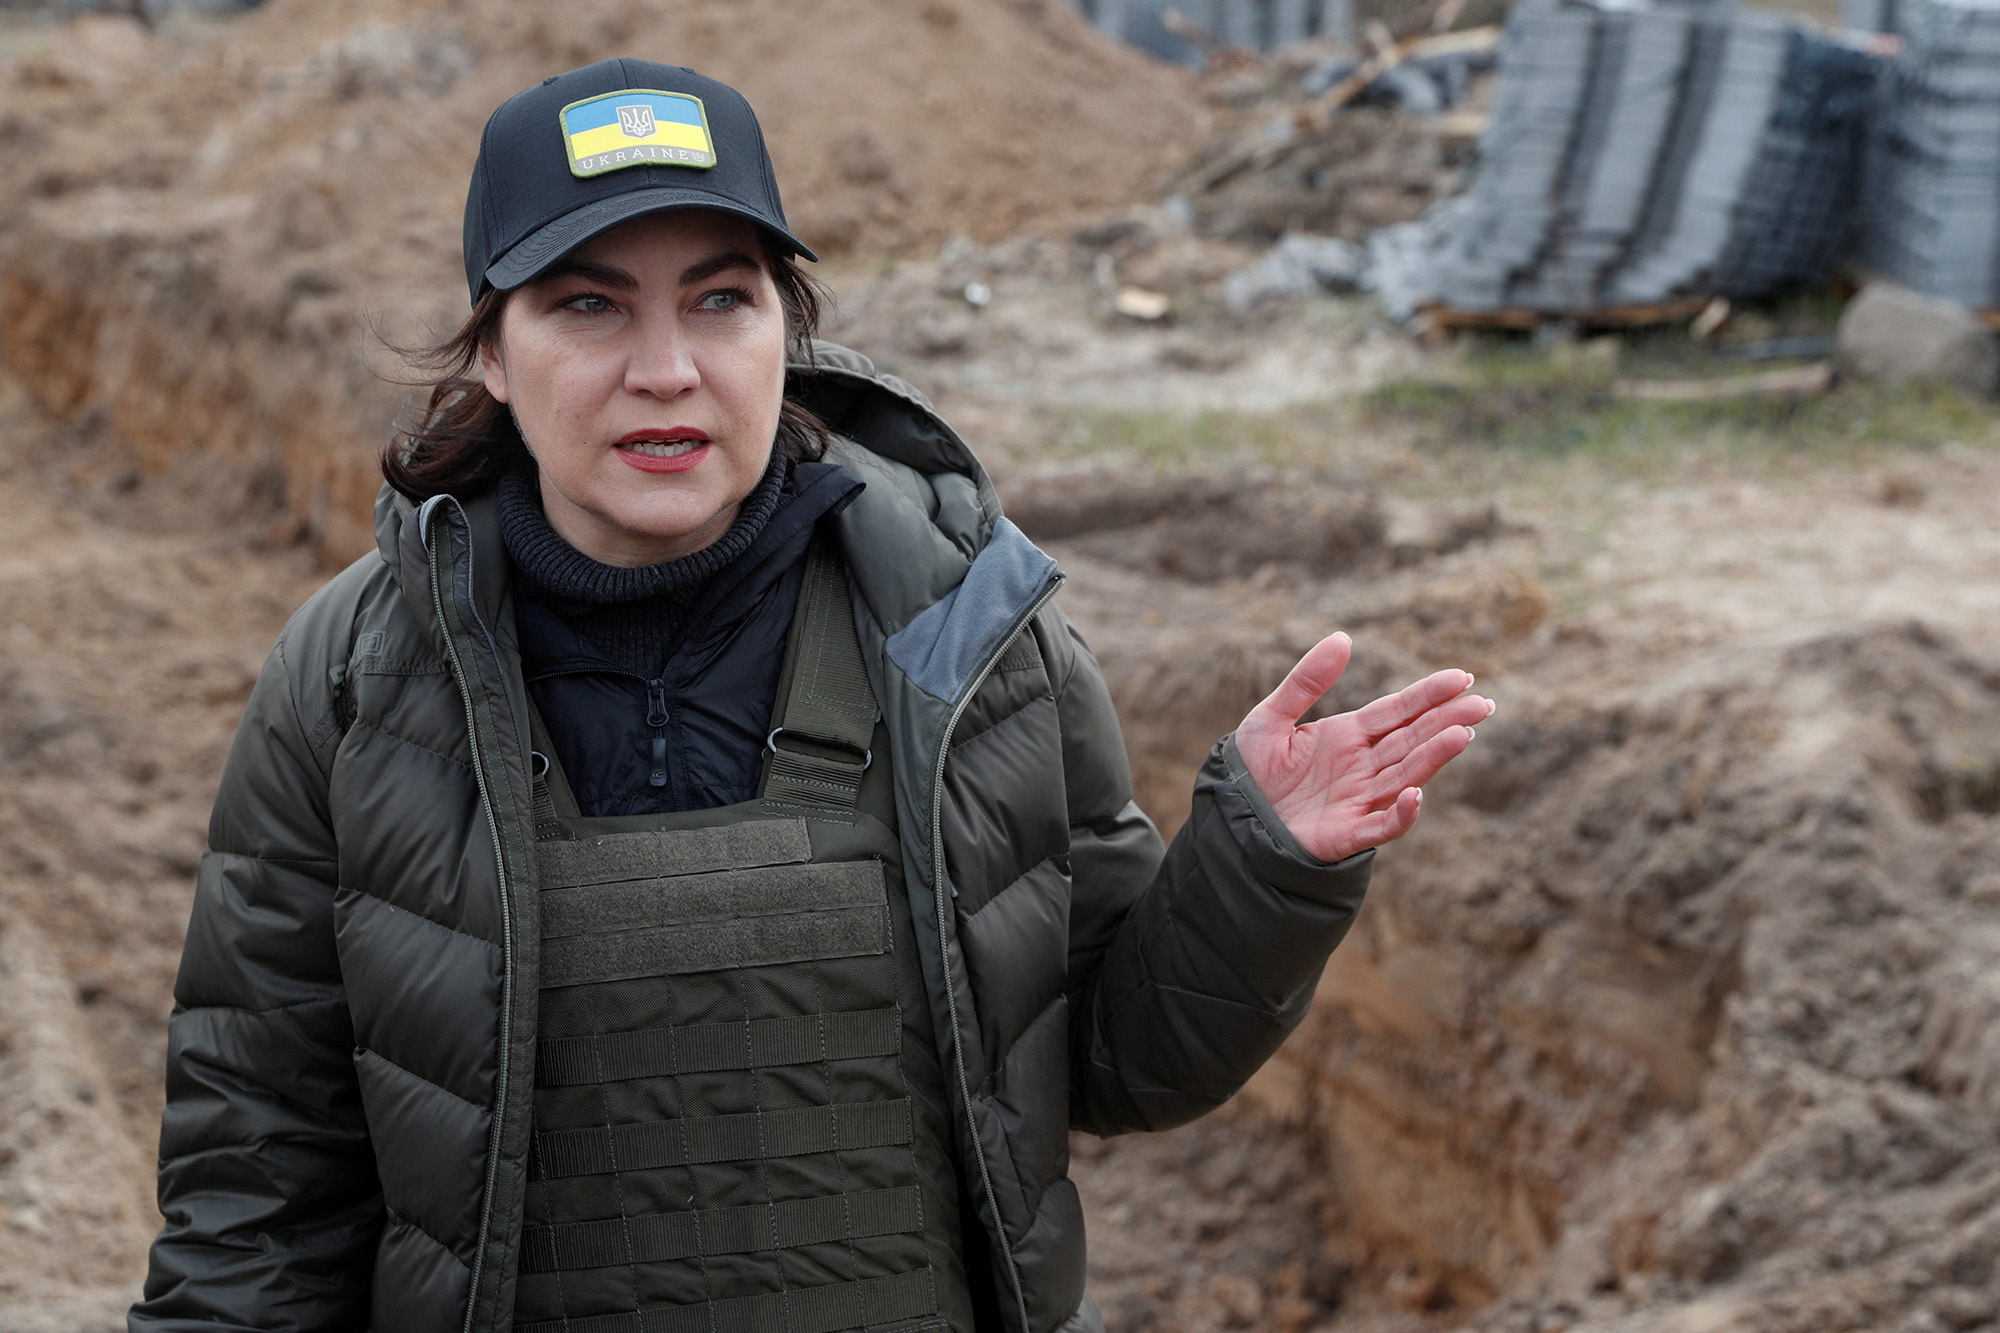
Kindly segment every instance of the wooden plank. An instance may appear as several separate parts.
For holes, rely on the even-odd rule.
[[[1709,297],[1694,296],[1662,302],[1598,308],[1594,310],[1562,313],[1522,308],[1506,308],[1495,310],[1459,310],[1437,304],[1422,308],[1434,327],[1449,330],[1505,330],[1530,331],[1550,322],[1569,321],[1584,329],[1612,329],[1637,328],[1678,322],[1698,315],[1709,304]]]
[[[1420,313],[1428,318],[1431,327],[1447,331],[1474,330],[1503,330],[1528,331],[1539,327],[1548,317],[1539,312],[1522,309],[1505,309],[1486,311],[1469,311],[1434,305],[1420,308]]]
[[[1688,380],[1618,380],[1613,385],[1614,395],[1624,399],[1653,402],[1701,402],[1763,397],[1815,397],[1830,390],[1836,380],[1832,362],[1822,361],[1803,366],[1729,377]]]
[[[1691,296],[1655,303],[1608,307],[1569,316],[1581,326],[1589,328],[1631,328],[1673,323],[1694,318],[1707,308],[1710,298],[1703,296]]]

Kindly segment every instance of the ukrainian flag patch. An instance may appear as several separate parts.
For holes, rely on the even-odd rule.
[[[670,165],[698,168],[710,168],[717,162],[703,104],[694,96],[657,90],[627,89],[582,100],[565,107],[559,115],[572,174],[589,177],[629,167],[645,165]]]

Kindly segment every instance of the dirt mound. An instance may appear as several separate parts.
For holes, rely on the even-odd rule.
[[[1163,1134],[1100,1140],[1079,1137],[1073,1146],[1072,1173],[1082,1194],[1091,1240],[1090,1290],[1114,1333],[1209,1329],[1251,1329],[1266,1333],[1306,1333],[1340,1310],[1355,1272],[1329,1252],[1324,1242],[1327,1200],[1307,1143],[1234,1103],[1192,1125]]]
[[[1548,595],[1458,542],[1506,539],[1498,514],[1440,512],[1414,572],[1374,553],[1342,577],[1340,596],[1265,576],[1208,584],[1165,577],[1155,561],[1085,548],[1198,505],[1217,479],[1097,494],[1086,477],[1042,495],[1015,480],[1009,510],[1044,528],[1076,579],[1065,601],[1104,662],[1127,729],[1141,801],[1171,830],[1194,762],[1330,623],[1357,629],[1362,652],[1327,708],[1349,707],[1447,660],[1474,661],[1507,705],[1443,781],[1418,833],[1382,860],[1369,907],[1326,973],[1313,1016],[1246,1093],[1233,1129],[1309,1185],[1202,1184],[1219,1143],[1119,1145],[1100,1158],[1119,1231],[1101,1281],[1129,1332],[1267,1326],[1352,1328],[1653,1333],[1980,1328],[2000,1319],[2000,1079],[1994,1078],[2000,967],[2000,666],[1917,622],[1676,653],[1644,665],[1621,644],[1551,621]],[[1238,1253],[1213,1213],[1233,1206],[1259,1251]],[[1178,1207],[1144,1200],[1176,1150]],[[1298,1305],[1303,1272],[1351,1274]]]
[[[98,468],[91,438],[31,424],[12,385],[0,382],[0,720],[0,1197],[0,1328],[12,1333],[110,1333],[137,1289],[148,1240],[159,1225],[152,1186],[164,1066],[163,1028],[210,802],[234,725],[277,626],[318,579],[303,552],[260,553],[204,527],[194,498],[119,487],[124,462]]]
[[[708,0],[669,7],[619,0],[532,7],[492,0],[354,0],[336,6],[279,0],[234,23],[180,26],[154,37],[112,19],[83,22],[54,50],[5,70],[0,90],[0,357],[59,418],[105,418],[150,471],[189,451],[229,461],[228,486],[259,506],[279,494],[288,522],[338,554],[365,550],[374,463],[398,394],[369,374],[370,316],[399,339],[454,325],[464,309],[457,242],[465,182],[483,119],[500,100],[539,76],[615,52],[685,62],[739,85],[762,113],[797,230],[828,254],[870,255],[1051,226],[1147,197],[1199,137],[1202,115],[1189,78],[1103,40],[1059,0],[852,0],[802,7],[771,0]]]
[[[2000,1311],[1987,1280],[2000,1256],[2000,1151],[1991,1036],[2000,1013],[1992,907],[2000,898],[2000,670],[1913,624],[1686,662],[1653,684],[1612,697],[1550,696],[1486,725],[1463,766],[1440,783],[1432,826],[1384,861],[1369,908],[1327,974],[1316,1011],[1251,1093],[1318,1145],[1337,1216],[1333,1251],[1373,1272],[1401,1272],[1409,1308],[1469,1312],[1511,1292],[1475,1322],[1495,1332],[1549,1328],[1775,1330],[1973,1326]]]
[[[1387,522],[1375,493],[1351,479],[1321,476],[1271,476],[1241,469],[1225,472],[1199,468],[1151,478],[1131,467],[1097,467],[1045,470],[1011,481],[1006,490],[1006,513],[1035,540],[1071,539],[1068,549],[1120,566],[1203,583],[1246,577],[1267,569],[1318,577],[1379,565],[1388,557]]]

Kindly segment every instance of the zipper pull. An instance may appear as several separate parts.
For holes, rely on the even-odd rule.
[[[657,728],[664,728],[669,721],[663,680],[653,680],[648,682],[648,692],[647,696],[648,710],[646,725]]]
[[[657,788],[665,786],[667,782],[666,761],[666,739],[662,736],[656,736],[652,742],[652,771],[650,775],[650,785]]]

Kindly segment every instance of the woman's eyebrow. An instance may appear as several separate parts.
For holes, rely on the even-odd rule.
[[[637,289],[639,285],[637,278],[629,272],[617,267],[572,260],[558,264],[538,281],[545,281],[567,277],[575,277],[622,292],[629,292]]]
[[[696,284],[727,270],[743,267],[755,269],[760,267],[755,258],[743,251],[730,251],[717,254],[691,265],[680,274],[679,282],[682,287]]]

